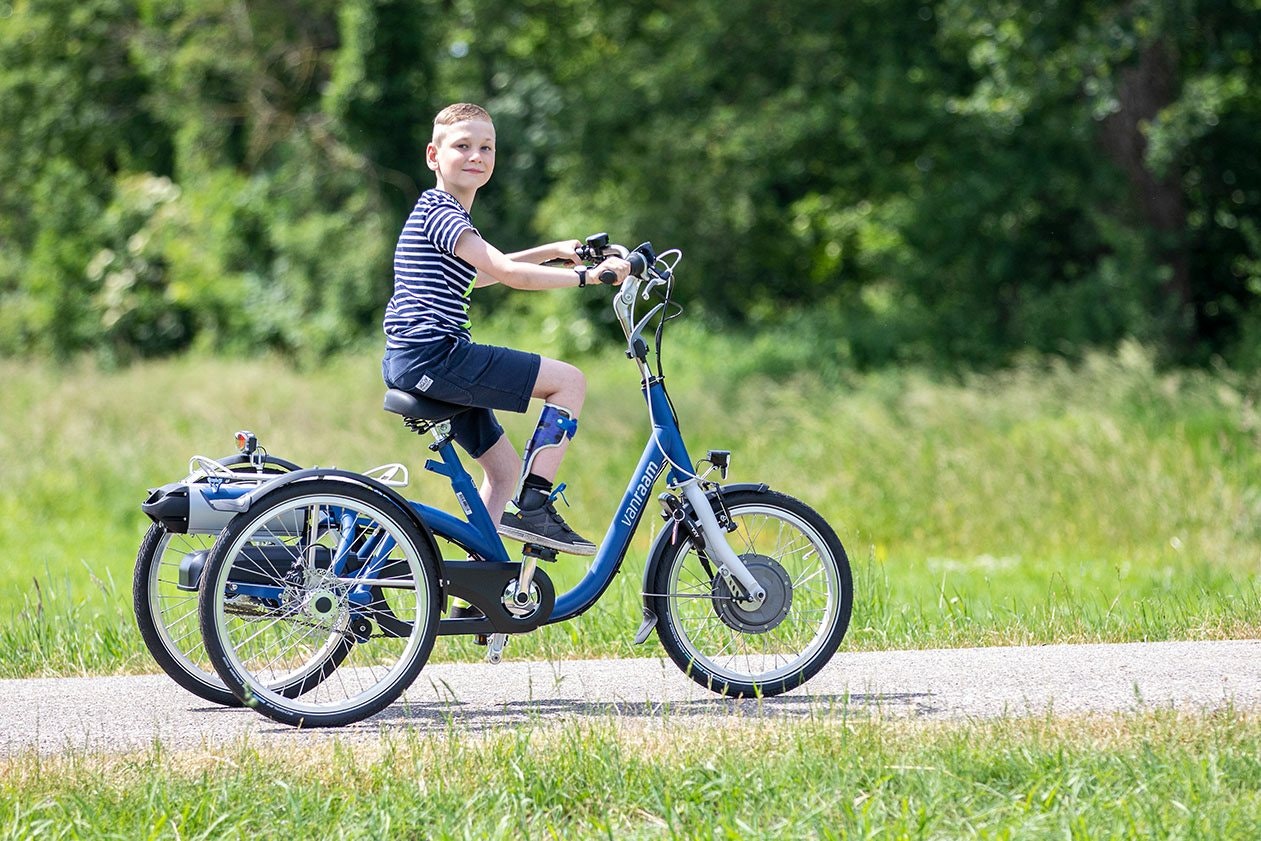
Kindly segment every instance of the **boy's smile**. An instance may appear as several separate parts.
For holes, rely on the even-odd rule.
[[[495,130],[492,123],[481,120],[464,120],[448,126],[436,126],[433,140],[426,148],[426,164],[436,175],[437,187],[455,196],[466,208],[470,207],[477,190],[488,182],[493,173],[495,160]]]

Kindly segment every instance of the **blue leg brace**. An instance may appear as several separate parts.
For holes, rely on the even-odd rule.
[[[569,409],[550,403],[545,403],[535,430],[525,449],[523,457],[523,468],[514,497],[519,499],[525,478],[532,472],[532,466],[538,453],[544,449],[560,446],[566,438],[572,439],[576,433],[578,422]]]

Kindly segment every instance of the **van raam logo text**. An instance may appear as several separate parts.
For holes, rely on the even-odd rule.
[[[632,527],[637,519],[655,480],[660,471],[660,465],[650,462],[621,518],[622,524],[628,527]]]

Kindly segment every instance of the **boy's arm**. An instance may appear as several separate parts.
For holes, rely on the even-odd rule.
[[[575,267],[582,263],[575,250],[582,244],[576,240],[566,240],[541,245],[525,250],[504,255],[511,261],[533,264],[540,264],[551,261],[563,261],[566,266]],[[479,270],[476,286],[487,286],[502,281],[491,272]]]
[[[554,260],[564,261],[569,266],[576,266],[581,262],[576,249],[582,245],[578,240],[564,240],[540,245],[530,249],[505,255],[511,260],[536,264],[540,264]]]
[[[471,265],[478,271],[478,286],[498,282],[513,288],[531,290],[573,287],[578,285],[578,274],[570,268],[557,268],[538,265],[513,259],[485,241],[474,230],[466,230],[459,238],[455,247],[455,255]],[[629,263],[619,258],[609,258],[592,272],[611,268],[618,276],[619,284],[629,272]],[[533,253],[559,244],[554,243],[549,246],[541,246],[524,253]],[[565,259],[564,255],[553,253],[543,259]]]

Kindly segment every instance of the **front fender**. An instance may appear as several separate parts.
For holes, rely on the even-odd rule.
[[[641,591],[643,602],[642,608],[644,619],[634,639],[634,644],[642,644],[655,626],[657,617],[649,605],[649,595],[652,591],[652,583],[655,579],[658,567],[662,562],[668,549],[672,544],[673,530],[668,528],[658,533],[651,546],[645,566]],[[735,492],[746,491],[764,492],[770,488],[766,483],[732,483],[707,492],[706,497],[716,503],[716,497]],[[692,516],[692,507],[685,498],[679,498],[687,517]]]

